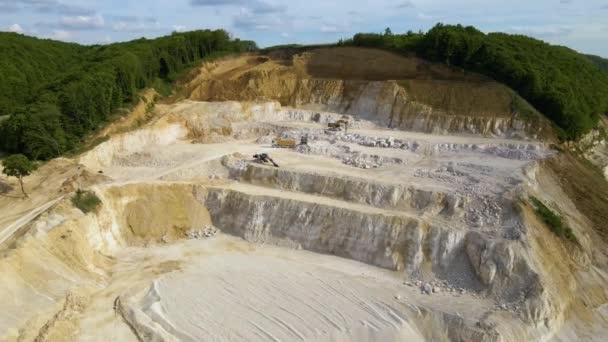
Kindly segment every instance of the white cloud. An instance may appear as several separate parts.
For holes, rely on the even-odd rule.
[[[98,14],[93,16],[65,16],[60,19],[59,23],[61,27],[65,28],[85,30],[91,29],[95,29],[104,28],[105,24],[104,18]]]
[[[73,33],[65,30],[53,30],[51,34],[47,37],[55,40],[67,41],[73,39],[74,37]]]
[[[321,33],[344,33],[349,31],[351,27],[351,23],[348,21],[339,21],[338,23],[334,22],[330,23],[326,22],[321,25],[319,29]]]
[[[20,34],[24,32],[23,28],[18,24],[17,23],[15,24],[9,25],[6,29],[7,32],[11,32],[20,33]]]
[[[265,0],[191,0],[190,3],[193,6],[215,7],[224,6],[234,6],[246,8],[252,12],[257,14],[261,14],[284,13],[287,9],[287,5],[274,2],[270,2]]]
[[[238,29],[245,31],[249,31],[253,30],[260,31],[284,29],[291,26],[291,18],[285,13],[279,15],[268,12],[256,12],[246,7],[241,7],[239,13],[234,18],[233,25]]]
[[[118,20],[113,23],[112,28],[115,32],[157,32],[165,29],[161,26],[159,21],[154,18],[148,17],[143,18],[137,17],[127,17],[119,17]]]
[[[183,25],[173,25],[173,31],[178,32],[183,32],[187,30],[187,27]]]
[[[320,29],[321,32],[328,33],[335,33],[340,32],[340,30],[337,26],[329,25],[322,25]]]
[[[413,8],[416,6],[411,2],[413,1],[406,0],[404,1],[403,1],[396,6],[396,8],[402,9],[405,8]]]
[[[35,12],[43,14],[55,13],[67,15],[91,15],[95,13],[92,9],[78,6],[74,6],[69,4],[65,4],[64,1],[58,0],[0,0],[0,10],[7,12]]]
[[[436,19],[436,17],[435,17],[421,12],[417,14],[417,19],[421,20],[422,21],[431,21]]]

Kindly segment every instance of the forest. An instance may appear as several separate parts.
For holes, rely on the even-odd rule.
[[[34,38],[12,33],[0,33],[0,119],[0,149],[10,153],[22,153],[33,159],[47,160],[78,148],[85,136],[99,128],[117,109],[136,101],[137,91],[159,81],[171,81],[172,77],[200,60],[229,53],[237,53],[258,49],[254,42],[232,39],[225,30],[202,30],[184,33],[174,33],[168,36],[150,40],[144,38],[130,42],[107,45],[84,46]]]
[[[501,33],[484,33],[471,26],[438,24],[426,33],[417,33],[393,34],[388,28],[383,34],[365,33],[356,34],[352,39],[340,43],[342,44],[385,49],[404,54],[414,54],[434,62],[444,63],[455,69],[480,73],[508,85],[555,123],[562,139],[568,140],[577,138],[596,126],[601,115],[608,114],[608,74],[599,69],[606,69],[606,60],[599,57],[584,56],[573,50],[562,46],[554,46],[526,36]]]
[[[603,58],[599,56],[593,55],[584,55],[589,59],[597,66],[602,70],[608,72],[608,59]]]

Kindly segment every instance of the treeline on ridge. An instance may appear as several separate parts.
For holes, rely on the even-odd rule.
[[[602,70],[608,72],[608,59],[600,57],[601,56],[591,55],[584,55],[589,59],[597,66]]]
[[[12,153],[23,153],[34,159],[48,159],[77,148],[85,135],[95,130],[120,107],[136,100],[137,90],[148,86],[161,79],[166,81],[195,62],[202,59],[228,53],[236,53],[257,49],[255,43],[231,38],[225,30],[203,30],[184,33],[178,33],[152,40],[144,39],[102,46],[84,46],[34,38],[12,33],[0,33],[0,117],[9,117],[0,122],[0,149]]]
[[[597,67],[606,67],[605,60],[582,55],[566,47],[554,46],[526,36],[501,33],[493,33],[485,34],[473,27],[438,24],[426,33],[392,34],[389,29],[383,34],[363,33],[357,34],[351,39],[338,44],[387,49],[400,53],[414,53],[421,57],[432,61],[444,63],[449,66],[480,73],[490,77],[511,87],[558,126],[563,139],[576,139],[596,126],[601,115],[608,114],[608,75]]]

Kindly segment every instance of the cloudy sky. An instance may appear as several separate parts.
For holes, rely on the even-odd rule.
[[[35,36],[89,44],[116,42],[142,37],[155,37],[177,31],[211,28],[224,28],[237,37],[255,40],[261,46],[289,43],[316,43],[331,42],[358,32],[381,32],[388,26],[395,32],[427,30],[437,22],[473,25],[486,32],[497,31],[527,34],[555,44],[565,45],[583,52],[608,56],[608,0],[385,0],[309,0],[305,1],[267,0],[113,0],[100,1],[79,0],[0,0],[0,30],[18,32]]]

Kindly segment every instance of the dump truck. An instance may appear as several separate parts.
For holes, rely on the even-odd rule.
[[[272,146],[274,147],[283,148],[295,148],[297,144],[298,143],[294,140],[290,139],[282,139],[279,137],[275,137],[272,142]]]

